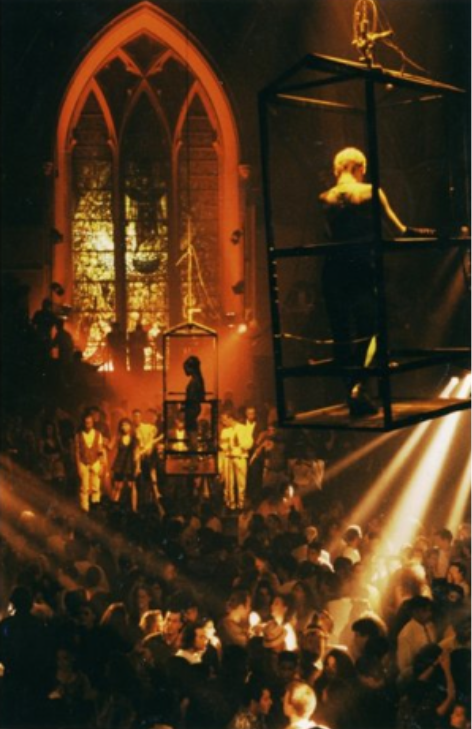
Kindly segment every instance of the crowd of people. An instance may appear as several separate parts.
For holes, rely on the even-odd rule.
[[[271,408],[245,403],[239,408],[228,393],[220,409],[217,474],[166,474],[162,417],[159,412],[106,402],[82,408],[79,414],[45,407],[32,422],[15,413],[4,418],[1,459],[4,514],[1,533],[2,574],[0,638],[0,726],[90,729],[152,729],[307,729],[318,726],[339,729],[467,729],[470,725],[470,526],[465,523],[453,534],[445,525],[419,525],[413,540],[393,554],[386,551],[383,519],[377,516],[362,524],[350,524],[348,507],[330,489],[323,490],[323,461],[316,457],[309,439],[277,428]],[[185,412],[176,424],[186,448]]]
[[[5,322],[7,397],[2,406],[0,460],[2,500],[0,610],[0,726],[9,729],[158,729],[311,729],[470,729],[470,524],[464,523],[452,531],[447,523],[419,523],[408,545],[388,545],[387,514],[380,513],[353,524],[349,501],[332,486],[324,487],[325,461],[334,455],[329,435],[323,448],[309,432],[279,429],[272,405],[257,398],[257,386],[242,404],[227,392],[218,406],[219,424],[213,433],[198,361],[185,361],[189,383],[184,401],[172,411],[172,423],[156,407],[111,398],[98,372],[71,350],[67,333],[45,303],[35,320],[22,322],[10,288]],[[208,452],[215,453],[214,468],[202,473],[199,466]],[[168,469],[166,448],[169,444],[180,469]],[[369,488],[369,470],[365,467],[363,488]]]

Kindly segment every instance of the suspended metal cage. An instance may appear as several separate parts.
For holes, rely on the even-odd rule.
[[[164,407],[164,452],[165,472],[169,475],[204,476],[216,475],[218,471],[218,336],[216,331],[196,322],[188,321],[167,330],[163,336],[164,349],[163,372]],[[195,410],[195,402],[189,402],[189,384],[190,378],[183,367],[190,358],[197,358],[205,385],[202,397]],[[193,408],[192,413],[195,429],[188,433],[189,408]]]
[[[464,388],[445,392],[444,381],[470,367],[470,278],[466,282],[470,248],[469,161],[467,99],[464,90],[429,79],[336,58],[311,53],[260,92],[259,105],[264,202],[278,418],[281,426],[321,429],[390,431],[470,407],[470,395]],[[321,194],[333,184],[332,163],[335,153],[346,146],[364,149],[368,162],[368,178],[372,186],[371,234],[362,242],[373,266],[377,356],[368,367],[336,362],[321,280],[323,262],[336,245],[336,257],[348,252],[351,242],[328,241],[319,202]],[[428,225],[438,232],[430,237],[389,237],[382,222],[381,189],[392,193],[394,207],[410,225]],[[348,410],[344,382],[362,378],[375,393],[376,413],[355,416]],[[438,286],[450,270],[456,278],[445,296]]]

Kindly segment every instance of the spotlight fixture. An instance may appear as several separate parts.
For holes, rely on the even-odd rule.
[[[243,322],[238,325],[237,330],[238,334],[242,335],[248,332],[248,327],[247,323]]]

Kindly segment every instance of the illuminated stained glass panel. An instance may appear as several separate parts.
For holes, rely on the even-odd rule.
[[[210,325],[219,318],[218,247],[219,164],[215,148],[216,134],[208,114],[198,94],[194,95],[190,110],[186,109],[187,98],[197,80],[181,60],[158,42],[143,34],[118,50],[97,73],[94,79],[96,93],[91,91],[74,130],[72,149],[72,254],[74,281],[73,304],[76,335],[85,357],[96,362],[103,362],[106,335],[113,321],[120,320],[129,333],[141,323],[152,345],[146,357],[146,367],[158,366],[159,334],[170,326],[171,312],[180,319],[187,317],[189,300],[186,261],[177,269],[176,264],[184,252],[190,236],[195,253],[192,271],[193,304],[199,311],[198,318]],[[175,171],[171,160],[179,161]]]
[[[189,236],[193,247],[194,257],[192,269],[192,296],[188,294],[187,271],[185,264],[181,268],[182,314],[185,318],[186,308],[191,298],[191,305],[200,311],[199,317],[208,322],[216,322],[220,314],[218,304],[218,278],[219,274],[217,249],[218,229],[218,192],[219,188],[217,155],[215,149],[215,133],[200,99],[197,95],[192,104],[182,135],[182,145],[179,156],[180,196],[180,243],[182,251],[188,245]],[[190,218],[190,228],[187,226]]]
[[[112,162],[106,125],[95,97],[91,92],[85,105],[75,132],[75,144],[73,154],[73,209],[72,232],[74,286],[73,302],[74,318],[78,339],[87,359],[98,361],[103,360],[103,341],[115,316],[116,293],[114,272],[115,268],[112,213]]]
[[[168,184],[170,151],[163,141],[164,135],[148,96],[143,94],[135,108],[134,113],[126,129],[123,144],[123,171],[125,238],[125,263],[127,287],[127,328],[131,331],[139,320],[153,337],[169,326],[169,299],[168,288],[169,265]]]

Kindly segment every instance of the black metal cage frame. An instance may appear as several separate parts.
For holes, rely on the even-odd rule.
[[[409,90],[426,94],[425,99],[465,94],[463,90],[447,84],[382,68],[316,54],[309,54],[259,93],[259,113],[264,205],[277,406],[280,426],[320,429],[380,431],[385,432],[409,426],[454,412],[470,408],[470,398],[424,399],[395,400],[392,395],[391,380],[399,375],[443,364],[457,364],[466,368],[470,367],[470,346],[427,349],[390,349],[389,344],[384,275],[384,254],[410,250],[427,252],[433,250],[470,249],[470,236],[426,238],[402,238],[402,245],[384,238],[382,228],[382,214],[379,196],[380,180],[376,89],[382,86]],[[271,154],[270,109],[275,105],[289,107],[314,107],[363,115],[372,190],[373,237],[368,244],[373,254],[376,288],[376,302],[378,327],[377,364],[367,368],[367,377],[377,379],[381,407],[376,415],[351,419],[345,404],[294,414],[289,411],[286,400],[286,378],[304,378],[366,376],[366,368],[341,366],[332,359],[300,366],[283,366],[283,332],[280,312],[279,269],[287,259],[298,257],[323,256],[335,246],[341,249],[352,244],[323,242],[303,246],[285,247],[277,245],[271,189]],[[310,96],[311,92],[322,87],[351,81],[362,82],[365,104],[361,110],[348,104],[334,102]]]

